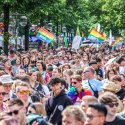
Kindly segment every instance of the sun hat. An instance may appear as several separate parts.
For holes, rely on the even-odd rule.
[[[110,81],[105,83],[104,83],[102,87],[100,88],[103,88],[104,91],[109,91],[115,93],[119,92],[118,91],[118,89],[115,83]]]
[[[10,75],[2,75],[0,78],[0,82],[4,84],[9,83],[13,83],[13,81]]]

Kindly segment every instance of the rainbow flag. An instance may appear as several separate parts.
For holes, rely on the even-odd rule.
[[[37,37],[41,39],[41,40],[45,42],[50,43],[54,40],[55,36],[50,32],[43,27],[41,27],[38,31],[36,35]]]
[[[120,41],[121,43],[122,37],[118,37],[112,44],[113,47],[117,46],[118,44],[119,46]]]
[[[93,42],[101,43],[105,41],[103,40],[106,40],[106,36],[103,34],[99,32],[95,29],[92,29],[88,37],[88,39],[92,41]]]
[[[82,41],[84,41],[85,35],[84,37],[84,32],[82,32]]]

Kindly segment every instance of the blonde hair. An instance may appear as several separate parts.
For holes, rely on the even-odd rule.
[[[74,106],[70,106],[66,107],[62,113],[62,116],[67,116],[74,115],[76,120],[79,121],[80,121],[84,122],[85,120],[85,114],[79,106],[72,105]]]
[[[26,82],[21,81],[21,83],[20,81],[16,87],[16,92],[20,90],[20,87],[24,86],[28,88],[30,88],[30,85]]]
[[[70,78],[72,79],[76,79],[78,81],[82,81],[82,76],[78,75],[74,75]]]
[[[40,114],[41,115],[46,116],[46,112],[44,108],[44,105],[42,103],[39,102],[33,103],[29,106],[33,108],[34,107],[36,108],[34,109],[36,112],[36,114]]]

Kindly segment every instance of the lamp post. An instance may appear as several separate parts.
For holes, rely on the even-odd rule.
[[[73,41],[74,33],[74,29],[71,29],[71,43]]]
[[[22,14],[20,14],[16,12],[16,13],[15,13],[12,15],[13,22],[12,23],[15,22],[15,48],[17,50],[17,38],[18,38],[18,33],[19,33],[19,24],[20,26],[25,27],[27,25],[27,17]],[[25,48],[26,48],[26,45],[28,45],[28,41],[26,41],[26,37],[25,37]],[[25,35],[26,35],[26,32],[25,32]],[[25,49],[26,50],[26,49]]]
[[[66,27],[64,26],[62,27],[63,37],[63,45],[64,43],[64,38],[66,34]]]

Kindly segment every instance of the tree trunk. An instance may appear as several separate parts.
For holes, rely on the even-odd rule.
[[[29,23],[27,21],[27,25],[25,27],[25,51],[29,50]]]
[[[4,52],[7,56],[8,54],[8,50],[9,36],[8,30],[9,22],[9,4],[5,4],[3,7],[4,13]]]

